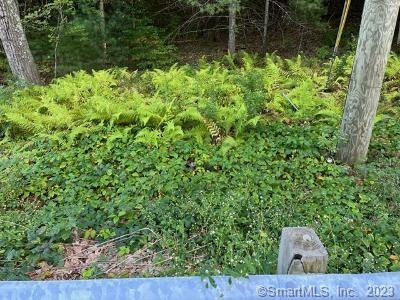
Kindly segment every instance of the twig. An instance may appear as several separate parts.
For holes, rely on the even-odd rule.
[[[133,236],[137,234],[142,231],[147,230],[154,234],[156,236],[158,236],[154,231],[149,228],[143,228],[134,232],[117,237],[112,239],[89,247],[81,251],[70,256],[68,256],[62,259],[62,261],[64,261],[72,257],[74,257],[78,255],[88,251],[93,251],[91,250],[105,245],[110,244],[124,240],[128,239]]]
[[[285,93],[282,93],[282,95],[291,105],[295,111],[298,111],[299,109],[291,100]]]
[[[96,274],[95,276],[97,277],[99,275],[103,274],[107,274],[112,270],[123,264],[131,258],[132,257],[127,257],[127,258],[121,261],[115,265],[111,267],[106,270]],[[131,263],[134,264],[147,258],[157,255],[166,251],[168,251],[165,249],[160,251],[159,251],[137,259]],[[156,244],[159,240],[157,240],[150,245],[152,245]]]

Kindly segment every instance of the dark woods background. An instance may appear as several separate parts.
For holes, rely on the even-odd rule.
[[[226,54],[228,34],[228,0],[165,0],[161,1],[149,0],[103,0],[104,15],[101,11],[101,0],[24,0],[19,0],[20,12],[26,30],[29,43],[43,77],[50,79],[80,69],[90,70],[116,66],[134,69],[161,68],[177,62],[195,62],[201,57],[216,58]],[[291,56],[301,53],[327,58],[331,55],[343,7],[345,1],[307,0],[270,0],[267,45],[267,52],[277,52],[282,56]],[[249,52],[259,52],[261,47],[265,7],[265,0],[256,1],[242,0],[238,3],[237,26],[237,49]],[[343,37],[342,51],[354,47],[363,5],[362,0],[353,0],[348,23]],[[6,80],[7,64],[3,53],[0,53],[0,80]]]

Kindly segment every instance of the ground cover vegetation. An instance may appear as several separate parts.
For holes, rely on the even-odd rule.
[[[227,56],[217,61],[201,61],[196,65],[175,65],[167,69],[132,72],[119,68],[91,72],[79,71],[58,79],[49,85],[21,88],[8,87],[2,90],[0,113],[1,154],[0,161],[0,279],[40,278],[77,278],[200,274],[205,276],[220,274],[237,275],[273,273],[276,267],[280,230],[286,226],[309,226],[315,229],[329,252],[329,272],[350,273],[399,270],[400,236],[400,143],[399,102],[400,58],[393,53],[390,57],[368,161],[364,164],[351,167],[335,161],[334,156],[339,124],[354,56],[350,52],[333,61],[298,56],[290,60],[271,55],[262,58],[243,53],[234,58]],[[78,263],[81,253],[92,259]]]

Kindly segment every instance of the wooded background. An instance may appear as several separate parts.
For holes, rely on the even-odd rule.
[[[140,69],[166,66],[176,61],[194,62],[203,56],[214,58],[226,54],[228,48],[229,28],[229,3],[235,3],[235,24],[231,29],[236,37],[235,49],[250,52],[276,52],[280,55],[291,56],[301,53],[329,57],[334,44],[343,8],[344,1],[306,0],[267,0],[253,1],[243,0],[234,2],[225,0],[206,1],[190,0],[165,0],[161,1],[128,0],[57,0],[49,1],[28,0],[18,1],[22,22],[27,35],[27,39],[42,76],[47,81],[75,70],[83,69],[87,70],[118,66]],[[364,1],[353,0],[342,45],[344,50],[355,44],[354,35],[357,35]],[[0,67],[3,72],[2,81],[6,79],[4,75],[7,65],[4,59],[0,60]]]

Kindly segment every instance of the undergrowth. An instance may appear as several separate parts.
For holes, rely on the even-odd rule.
[[[223,137],[240,138],[248,127],[255,127],[261,119],[302,120],[312,119],[337,123],[340,116],[340,102],[333,95],[323,92],[326,75],[303,65],[301,56],[294,60],[283,60],[276,56],[267,57],[264,66],[258,66],[252,57],[244,55],[242,67],[233,65],[228,69],[218,62],[210,63],[201,62],[198,70],[188,66],[174,66],[167,71],[158,70],[141,74],[131,74],[123,70],[95,71],[91,75],[81,71],[57,80],[48,87],[36,87],[16,92],[9,104],[1,106],[3,122],[9,125],[8,133],[14,136],[40,134],[56,140],[67,131],[71,140],[81,133],[89,132],[105,126],[125,129],[117,135],[135,134],[139,142],[157,145],[161,139],[172,141],[195,138],[199,142],[211,139],[216,132]]]
[[[172,260],[160,275],[205,274],[225,274],[240,275],[275,272],[280,231],[284,226],[309,226],[315,228],[329,252],[329,272],[346,273],[399,270],[400,236],[399,208],[400,160],[399,93],[400,61],[394,54],[390,58],[368,164],[352,168],[334,162],[336,136],[353,59],[352,55],[337,58],[332,65],[299,57],[288,61],[270,54],[264,61],[244,54],[238,64],[228,57],[219,62],[200,62],[199,67],[175,66],[166,71],[159,70],[131,73],[121,69],[88,73],[78,72],[57,80],[49,86],[28,88],[3,93],[0,109],[1,152],[0,165],[0,278],[26,278],[26,274],[44,261],[55,266],[64,264],[61,243],[71,243],[74,235],[104,241],[146,228],[158,234],[157,244],[148,235],[133,235],[122,244],[124,254],[146,247],[167,250]],[[86,270],[82,277],[107,277],[94,271]]]

